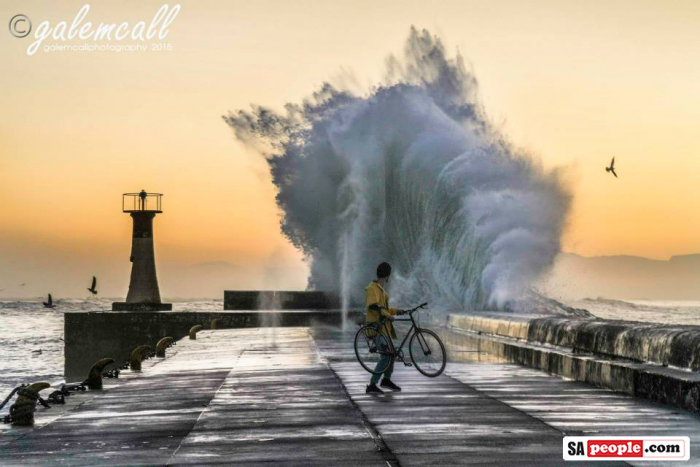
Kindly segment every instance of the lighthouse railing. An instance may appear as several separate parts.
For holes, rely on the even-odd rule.
[[[124,193],[122,200],[122,210],[126,213],[142,211],[148,211],[160,213],[162,212],[162,193],[145,193],[144,197],[142,193]]]

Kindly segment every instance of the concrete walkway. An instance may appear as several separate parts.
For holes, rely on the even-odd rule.
[[[348,390],[403,465],[463,465],[488,463],[494,465],[582,465],[562,462],[562,436],[689,436],[691,441],[691,458],[683,465],[700,465],[700,417],[682,410],[554,376],[518,365],[494,362],[492,356],[465,352],[462,361],[450,361],[443,375],[434,379],[423,377],[415,369],[397,365],[393,379],[404,388],[404,392],[371,397],[363,393],[369,374],[360,368],[353,355],[346,350],[351,344],[349,335],[322,329],[313,331],[316,343],[341,377]],[[472,347],[452,347],[450,355],[459,356],[458,350]],[[620,466],[626,463],[617,461],[609,464]],[[630,465],[648,465],[648,461],[635,463]],[[604,462],[593,462],[593,466],[603,466]]]
[[[398,367],[395,378],[405,392],[370,397],[363,392],[369,375],[355,362],[351,344],[352,334],[328,329],[288,328],[201,331],[196,341],[182,340],[165,360],[149,360],[142,373],[110,382],[104,392],[72,396],[72,407],[59,416],[38,408],[38,429],[9,429],[0,434],[0,465],[256,465],[262,463],[292,465],[563,465],[561,437],[565,434],[656,435],[682,435],[700,439],[698,418],[688,413],[572,382],[514,365],[495,363],[450,362],[444,375],[434,379],[423,377],[414,368]],[[700,453],[692,451],[690,464],[698,464]]]
[[[293,465],[385,465],[375,443],[332,372],[319,356],[307,329],[301,328],[256,329],[200,332],[196,341],[182,340],[171,357],[145,365],[141,375],[119,383],[40,429],[23,429],[27,434],[0,445],[0,466],[52,465],[249,465],[254,462],[287,463]]]
[[[236,465],[279,464],[304,466],[339,465],[385,465],[374,441],[328,366],[319,355],[307,330],[299,328],[269,328],[255,331],[219,332],[213,333],[216,337],[225,336],[228,340],[245,341],[249,343],[209,406],[203,413],[190,433],[170,461],[170,465],[206,465],[219,464]]]

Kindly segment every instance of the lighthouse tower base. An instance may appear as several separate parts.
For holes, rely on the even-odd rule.
[[[139,303],[117,302],[112,303],[112,310],[115,311],[171,311],[172,309],[172,304],[168,303]]]

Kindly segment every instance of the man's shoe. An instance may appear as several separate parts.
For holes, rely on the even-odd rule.
[[[369,394],[383,394],[383,391],[376,386],[376,384],[368,384],[366,388],[366,393]]]
[[[394,391],[401,391],[401,387],[400,387],[394,383],[389,379],[383,378],[379,386],[390,389]]]

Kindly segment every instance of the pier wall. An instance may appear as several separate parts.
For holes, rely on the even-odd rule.
[[[318,310],[241,311],[199,312],[82,312],[68,313],[64,314],[65,366],[65,377],[68,382],[84,380],[92,364],[100,358],[111,357],[120,365],[128,360],[131,353],[137,346],[147,344],[154,348],[156,344],[162,337],[171,336],[177,340],[186,336],[193,325],[202,325],[204,329],[210,328],[212,320],[217,319],[217,328],[232,328],[305,326],[328,325],[337,326],[342,324],[342,313],[338,310]],[[360,318],[354,313],[349,313],[349,319],[355,321]]]
[[[292,310],[337,309],[342,308],[339,296],[327,292],[311,291],[232,291],[228,290],[224,292],[224,310],[271,310],[275,309]]]
[[[700,327],[695,326],[588,319],[555,318],[551,317],[529,319],[521,317],[450,315],[449,320],[450,326],[478,331],[500,336],[526,340],[530,342],[574,349],[579,352],[607,357],[628,359],[639,362],[647,362],[696,371],[700,370]]]
[[[475,346],[474,339],[480,340],[478,347],[503,360],[539,369],[558,375],[636,396],[676,406],[700,414],[700,375],[697,371],[700,364],[700,326],[668,326],[656,324],[588,319],[573,319],[546,317],[529,318],[504,314],[486,315],[449,315],[445,338],[455,342],[463,341],[465,345]]]

